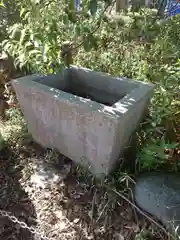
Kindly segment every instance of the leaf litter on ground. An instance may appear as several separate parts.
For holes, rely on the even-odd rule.
[[[104,239],[135,239],[136,234],[144,227],[150,229],[151,224],[145,224],[146,220],[137,213],[136,216],[132,207],[125,201],[121,199],[115,194],[105,189],[103,185],[95,184],[91,177],[82,174],[74,164],[63,156],[57,153],[47,150],[42,149],[39,145],[29,141],[27,146],[18,144],[17,148],[8,147],[2,151],[0,159],[1,171],[0,175],[1,187],[0,192],[2,196],[0,203],[1,209],[6,210],[12,213],[30,226],[34,226],[39,231],[43,233],[50,239],[56,240],[60,239],[64,240],[69,239]],[[31,233],[20,228],[15,224],[9,222],[4,225],[0,222],[3,230],[0,233],[1,239],[27,239],[27,236],[31,239],[36,240],[40,236],[27,235]],[[152,226],[153,231],[149,230],[156,239],[159,239],[159,230]]]

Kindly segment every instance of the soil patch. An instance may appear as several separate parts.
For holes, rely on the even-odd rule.
[[[101,185],[95,184],[93,178],[83,173],[67,159],[61,155],[42,148],[33,142],[28,142],[28,145],[22,144],[22,146],[4,149],[1,153],[0,162],[1,167],[0,178],[2,183],[0,189],[1,199],[0,204],[0,208],[11,212],[30,226],[34,226],[39,232],[44,232],[47,237],[55,240],[78,239],[86,240],[91,239],[107,240],[112,239],[136,239],[135,236],[143,229],[149,237],[148,239],[167,239],[160,232],[141,216],[125,201],[121,199],[116,195],[108,191]],[[29,232],[20,228],[18,224],[14,224],[10,221],[7,222],[7,218],[3,218],[4,224],[0,222],[1,226],[0,239],[20,239],[24,240],[29,239],[38,240],[40,235],[34,235],[28,236]],[[43,186],[38,181],[38,172],[43,169],[47,169],[46,179],[41,181],[50,183]],[[55,174],[62,177],[57,181],[53,181]]]

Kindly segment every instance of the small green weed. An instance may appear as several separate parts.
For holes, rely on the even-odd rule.
[[[153,144],[153,140],[152,139],[152,143],[148,144],[145,146],[144,145],[142,149],[139,153],[137,158],[138,160],[139,168],[139,172],[140,170],[144,170],[146,169],[150,171],[150,170],[154,170],[161,169],[159,168],[164,166],[162,165],[166,165],[169,159],[169,155],[166,153],[166,149],[170,150],[170,151],[177,147],[178,145],[178,143],[166,143],[163,138],[159,140],[155,140]]]
[[[20,110],[21,109],[16,108],[12,108],[6,111],[6,115],[8,119],[5,123],[6,124],[1,124],[0,129],[1,132],[5,142],[10,145],[18,144],[19,140],[20,141],[27,136],[28,136],[28,134],[25,120],[24,119]]]

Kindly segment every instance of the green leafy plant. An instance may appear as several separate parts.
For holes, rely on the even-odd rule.
[[[180,122],[180,114],[179,110],[180,104],[179,98],[180,84],[180,63],[179,59],[180,53],[180,29],[178,16],[167,20],[162,21],[157,18],[157,11],[150,9],[142,9],[138,12],[133,12],[129,10],[125,13],[120,14],[117,19],[107,13],[109,5],[104,2],[93,0],[84,0],[81,9],[78,13],[73,2],[64,0],[59,1],[39,0],[34,1],[16,0],[17,6],[20,13],[20,20],[8,28],[8,36],[3,42],[3,49],[13,56],[15,65],[21,68],[25,66],[33,72],[50,73],[54,73],[60,71],[64,65],[60,56],[61,46],[64,41],[72,42],[73,56],[73,63],[96,70],[107,72],[113,75],[121,75],[139,80],[156,84],[156,88],[150,106],[148,119],[143,124],[140,132],[139,141],[139,149],[138,154],[140,161],[140,167],[152,170],[166,161],[166,156],[157,154],[166,145],[177,143],[177,127]]]
[[[0,7],[5,7],[3,0],[1,0],[0,3]]]
[[[178,146],[178,143],[166,143],[164,139],[159,139],[161,140],[154,140],[154,144],[152,143],[145,146],[143,148],[139,154],[138,156],[138,160],[140,165],[140,169],[145,169],[152,170],[157,169],[168,162],[169,158],[165,150],[167,149],[171,151],[172,150]]]
[[[21,22],[10,27],[8,32],[9,34],[9,38],[3,42],[3,46],[4,50],[9,52],[15,59],[15,65],[20,67],[27,66],[34,71],[43,72],[57,72],[61,67],[62,63],[60,59],[60,55],[61,45],[63,41],[67,40],[74,43],[74,49],[78,48],[82,46],[88,51],[97,47],[97,40],[93,33],[97,30],[101,22],[100,19],[104,8],[97,8],[97,1],[95,0],[85,1],[83,5],[83,9],[80,13],[76,13],[74,1],[51,1],[45,0],[43,1],[35,1],[27,3],[26,1],[17,1],[20,11]]]
[[[4,140],[2,135],[0,131],[0,151],[3,149],[4,145]]]

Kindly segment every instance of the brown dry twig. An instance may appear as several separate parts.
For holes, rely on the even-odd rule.
[[[119,192],[117,192],[114,188],[112,191],[119,196],[124,200],[127,202],[141,214],[145,217],[151,222],[154,224],[160,229],[168,236],[169,236],[173,239],[176,240],[176,238],[172,235],[169,233],[168,232],[165,228],[149,216],[144,212],[136,205],[126,197],[122,194]]]

